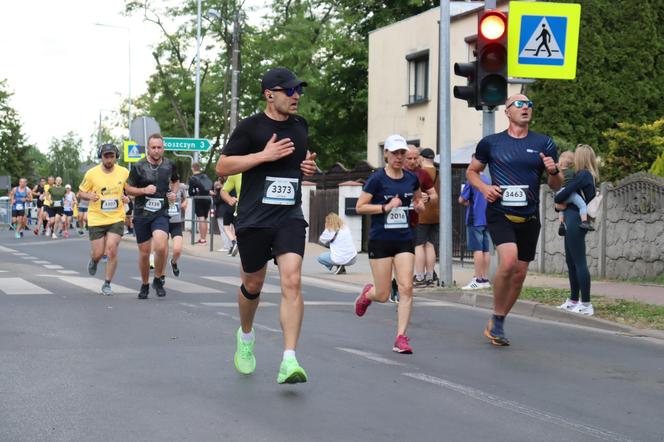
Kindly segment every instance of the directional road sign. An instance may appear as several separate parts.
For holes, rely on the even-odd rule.
[[[509,8],[508,51],[508,75],[514,77],[561,79],[575,79],[576,71],[581,4],[573,4],[511,1]]]
[[[164,146],[165,150],[170,151],[195,151],[206,152],[210,149],[211,145],[210,141],[206,139],[186,138],[182,138],[164,137]]]

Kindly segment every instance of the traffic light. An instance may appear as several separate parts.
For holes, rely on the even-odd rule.
[[[454,86],[453,91],[454,97],[467,101],[469,107],[473,107],[480,110],[481,108],[478,102],[478,95],[476,79],[477,77],[477,61],[473,61],[468,63],[454,63],[454,74],[460,76],[467,78],[467,86]]]
[[[476,81],[478,106],[493,107],[503,104],[507,97],[507,16],[499,10],[486,10],[480,16],[478,22],[477,45],[477,72]]]

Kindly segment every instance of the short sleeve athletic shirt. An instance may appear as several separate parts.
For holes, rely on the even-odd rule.
[[[297,115],[291,116],[285,121],[273,120],[262,112],[242,120],[232,133],[221,154],[227,156],[236,156],[252,154],[262,151],[273,134],[277,134],[277,141],[289,137],[296,147],[293,153],[279,160],[263,163],[242,173],[241,188],[241,196],[238,203],[236,222],[236,229],[251,228],[265,228],[280,227],[294,218],[303,219],[301,207],[301,189],[302,173],[299,167],[306,156],[308,145],[308,125],[305,119]]]
[[[403,241],[412,239],[412,233],[408,221],[408,213],[414,193],[420,188],[418,177],[413,173],[404,169],[402,178],[396,179],[390,178],[386,173],[384,168],[375,171],[367,180],[362,190],[372,195],[371,204],[387,204],[393,197],[398,196],[401,200],[402,206],[391,210],[385,214],[377,214],[371,215],[371,226],[369,236],[369,240],[390,240]]]
[[[539,203],[539,197],[540,181],[545,169],[540,153],[550,157],[557,163],[558,157],[556,145],[550,137],[531,131],[523,138],[514,138],[504,131],[484,138],[478,143],[475,154],[475,158],[482,163],[489,166],[492,184],[503,187],[503,198],[488,204],[491,208],[502,213],[523,216],[531,216],[537,214]],[[519,189],[523,190],[526,200],[524,205],[518,205],[518,197],[508,199],[508,194],[515,195],[520,193]],[[508,205],[510,199],[515,199],[514,205]],[[508,188],[502,186],[514,186]]]
[[[87,171],[79,187],[79,190],[86,193],[94,193],[98,195],[99,199],[94,202],[88,202],[87,207],[89,208],[88,217],[88,224],[91,226],[103,226],[125,221],[125,210],[122,197],[123,197],[124,188],[129,172],[126,168],[116,164],[111,172],[107,173],[103,170],[104,166],[100,164]]]
[[[166,196],[170,189],[170,184],[179,180],[179,176],[174,162],[169,159],[164,157],[159,165],[154,165],[150,163],[145,158],[133,164],[127,182],[131,186],[141,188],[147,187],[149,185],[155,185],[157,189],[153,195],[141,195],[135,197],[134,216],[137,217],[150,218],[162,215],[167,215],[169,204]]]

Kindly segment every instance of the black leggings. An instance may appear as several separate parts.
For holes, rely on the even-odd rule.
[[[585,238],[587,231],[580,228],[580,216],[578,211],[573,209],[569,209],[564,212],[565,216],[566,232],[564,241],[566,262],[568,269],[568,274],[571,292],[570,299],[573,301],[579,301],[579,292],[581,292],[581,302],[590,302],[590,295],[591,279],[587,264]]]

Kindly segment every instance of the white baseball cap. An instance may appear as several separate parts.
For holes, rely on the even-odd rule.
[[[398,134],[394,134],[387,137],[384,144],[384,149],[393,152],[400,150],[407,150],[408,146],[405,138]]]

